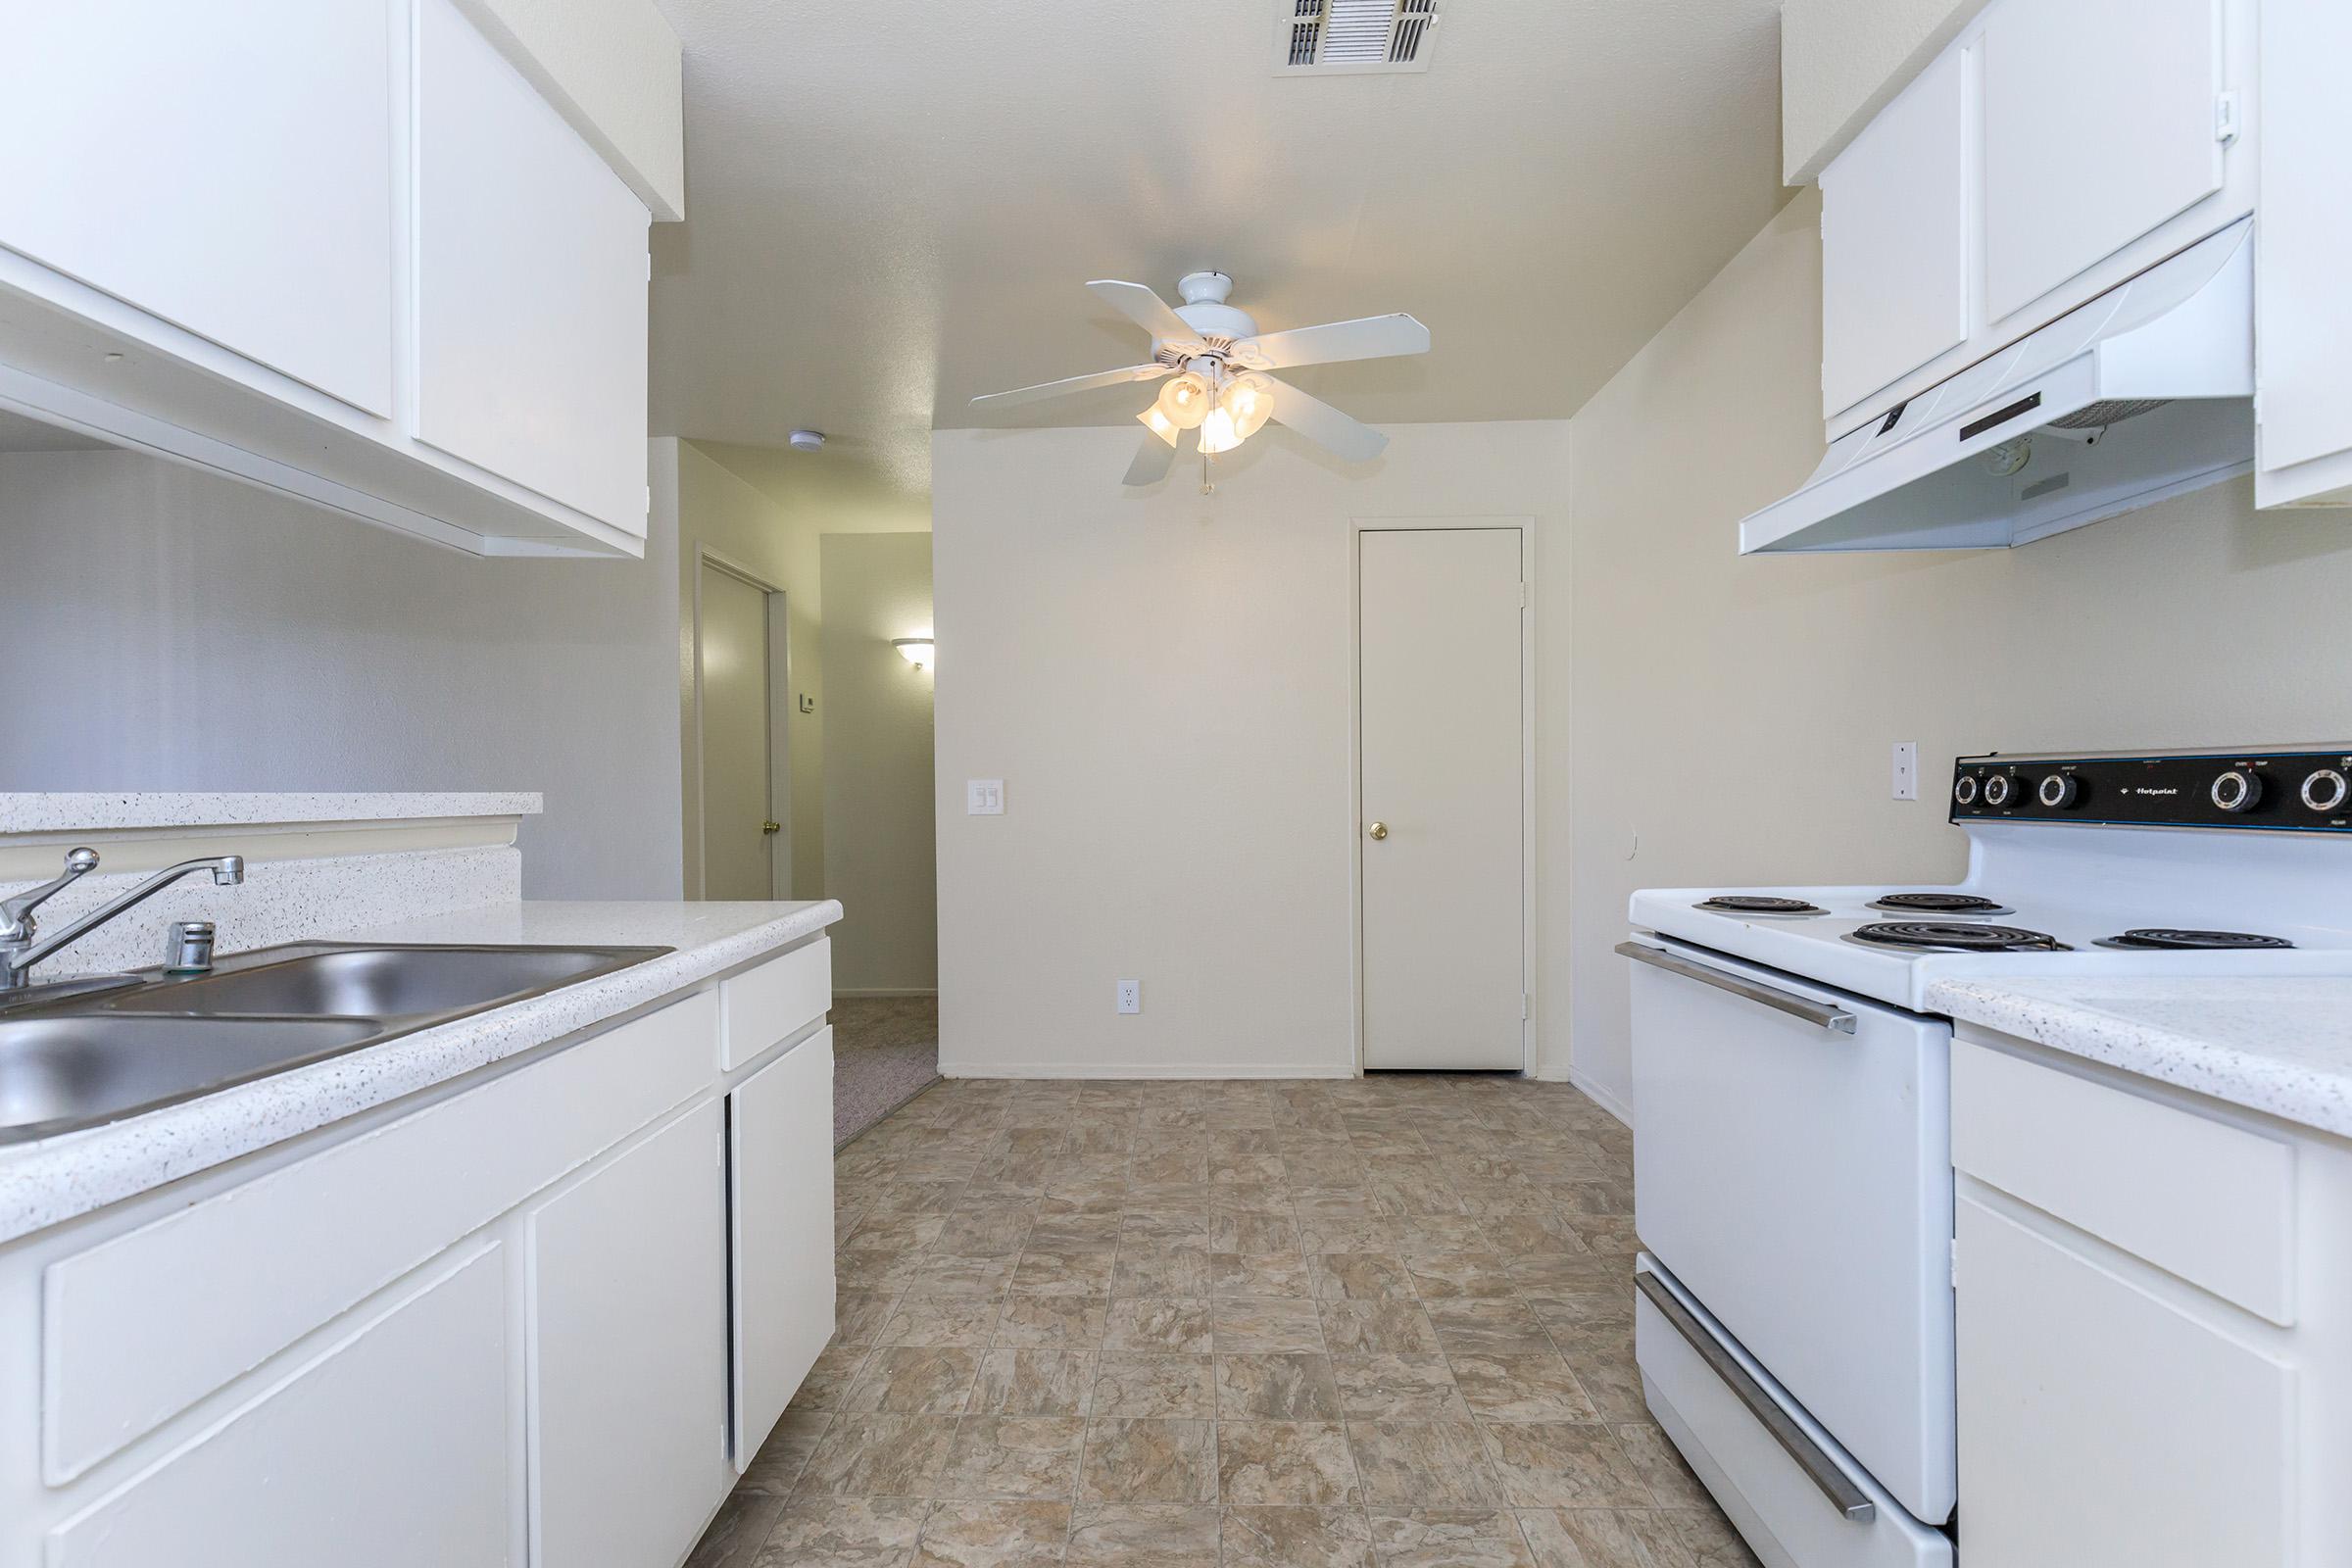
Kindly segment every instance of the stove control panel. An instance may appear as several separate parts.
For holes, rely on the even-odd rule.
[[[2352,833],[2352,744],[2334,747],[2298,747],[2266,752],[2184,752],[2179,753],[1984,756],[1957,759],[1949,797],[1951,820],[2038,820],[2086,824]]]

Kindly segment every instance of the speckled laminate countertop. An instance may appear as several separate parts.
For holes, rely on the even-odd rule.
[[[542,796],[532,792],[404,792],[400,793],[249,792],[0,793],[0,833],[72,832],[184,826],[363,822],[421,818],[536,815],[542,808]]]
[[[292,1070],[92,1129],[0,1149],[0,1243],[51,1226],[591,1027],[821,931],[842,916],[838,902],[807,903],[526,902],[502,904],[320,937],[419,943],[658,946],[676,950],[631,967]]]
[[[1930,1010],[2323,1132],[2352,1139],[2352,977],[2096,978],[2077,977],[1936,982],[1924,999]]]

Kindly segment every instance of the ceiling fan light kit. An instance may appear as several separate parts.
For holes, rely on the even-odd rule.
[[[1386,448],[1386,436],[1266,372],[1303,366],[1427,353],[1429,330],[1410,316],[1399,314],[1260,334],[1252,318],[1228,303],[1233,279],[1219,271],[1197,271],[1179,279],[1180,307],[1171,308],[1145,284],[1100,279],[1087,286],[1152,334],[1152,362],[975,398],[973,407],[1009,407],[1123,383],[1159,379],[1164,382],[1152,405],[1137,416],[1148,431],[1123,482],[1133,488],[1163,481],[1192,432],[1203,462],[1202,493],[1209,493],[1208,459],[1239,447],[1272,419],[1349,462],[1368,462]]]

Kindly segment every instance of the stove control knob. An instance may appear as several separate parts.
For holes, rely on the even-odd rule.
[[[1979,792],[1979,784],[1976,776],[1963,774],[1956,782],[1953,792],[1953,800],[1961,807],[1971,806],[1976,802]]]
[[[2303,782],[2300,792],[2301,801],[2309,809],[2324,813],[2333,812],[2344,806],[2352,789],[2344,772],[2329,767],[2312,772]]]
[[[2042,780],[2036,792],[2040,805],[2050,809],[2064,809],[2072,807],[2079,797],[2079,786],[2074,776],[2066,774],[2050,774]]]
[[[2226,812],[2242,813],[2252,808],[2261,800],[2262,782],[2258,775],[2246,768],[2232,768],[2216,776],[2209,790],[2210,799],[2215,806]]]
[[[1987,806],[1997,808],[2007,807],[2011,802],[2016,792],[2016,781],[2009,775],[1997,774],[1985,780],[1983,789],[1983,798]]]

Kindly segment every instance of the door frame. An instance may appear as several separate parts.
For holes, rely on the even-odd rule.
[[[1523,603],[1521,612],[1522,835],[1520,918],[1523,1013],[1521,1024],[1521,1074],[1534,1075],[1532,1055],[1536,866],[1536,646],[1537,518],[1529,514],[1462,516],[1351,517],[1349,526],[1348,574],[1349,783],[1351,833],[1349,899],[1351,990],[1350,1006],[1354,1076],[1364,1076],[1366,1006],[1363,921],[1363,869],[1365,815],[1362,794],[1362,639],[1361,571],[1362,538],[1365,533],[1509,528],[1519,533]]]
[[[715,569],[760,591],[765,597],[768,662],[768,819],[778,823],[783,856],[770,846],[770,897],[781,902],[792,897],[792,831],[788,719],[793,708],[786,591],[723,553],[705,545],[697,549],[691,607],[690,665],[693,778],[697,833],[686,896],[697,900],[706,897],[708,817],[704,767],[703,588],[705,567]]]

